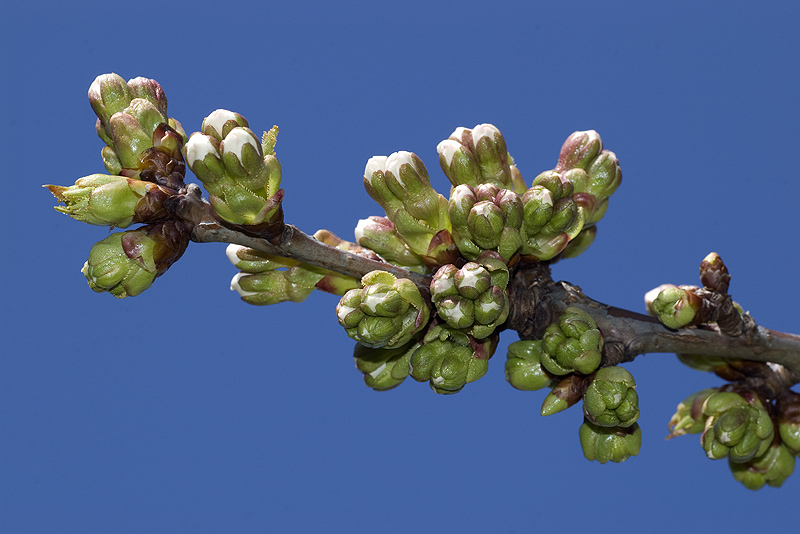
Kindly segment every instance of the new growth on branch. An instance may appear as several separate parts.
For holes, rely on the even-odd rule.
[[[486,374],[502,330],[516,330],[521,339],[509,345],[505,363],[505,377],[518,391],[548,390],[540,414],[553,415],[582,401],[584,421],[579,430],[580,444],[588,460],[621,462],[639,453],[642,439],[635,379],[621,364],[647,352],[675,352],[688,367],[717,374],[729,383],[688,395],[669,423],[669,437],[699,433],[702,447],[709,459],[727,459],[733,477],[750,489],[781,485],[793,470],[800,447],[800,395],[789,388],[800,381],[800,337],[761,328],[728,294],[730,275],[721,258],[712,252],[700,264],[700,285],[662,285],[646,295],[647,316],[595,302],[569,282],[554,282],[549,265],[581,254],[592,244],[622,175],[616,154],[604,148],[597,131],[575,131],[563,144],[555,167],[536,175],[528,185],[497,128],[489,124],[457,129],[437,146],[439,164],[451,185],[448,198],[434,190],[422,159],[405,150],[368,159],[363,176],[364,187],[385,213],[359,220],[352,243],[322,229],[310,236],[284,222],[281,166],[276,153],[277,126],[258,137],[241,114],[216,109],[189,138],[178,121],[168,116],[166,95],[156,80],[100,75],[88,89],[107,173],[80,177],[72,186],[45,185],[62,204],[55,209],[87,224],[123,228],[140,223],[136,229],[113,233],[93,246],[82,270],[91,289],[121,298],[139,295],[183,255],[190,242],[228,242],[227,257],[238,270],[230,285],[247,304],[262,305],[304,301],[315,289],[340,296],[335,317],[355,343],[354,360],[367,386],[379,391],[395,388],[409,376],[441,394],[454,394]],[[187,165],[209,196],[204,201],[200,187],[184,181]]]

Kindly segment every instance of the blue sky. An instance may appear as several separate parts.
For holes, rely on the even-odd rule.
[[[1,31],[4,184],[2,290],[0,377],[0,524],[4,532],[527,532],[576,527],[612,533],[624,522],[653,532],[710,530],[733,533],[795,526],[800,473],[775,490],[748,491],[732,479],[725,461],[707,461],[695,436],[665,441],[667,422],[678,402],[696,390],[721,384],[719,379],[682,367],[671,354],[648,355],[627,366],[638,382],[643,440],[641,454],[620,465],[585,462],[578,443],[579,407],[545,419],[538,415],[544,392],[526,393],[509,388],[503,375],[504,347],[517,337],[507,332],[486,376],[454,396],[438,396],[411,380],[391,392],[377,393],[365,387],[352,362],[352,342],[334,320],[335,297],[315,293],[305,303],[252,308],[228,290],[235,272],[219,244],[191,245],[182,259],[142,295],[122,301],[90,291],[79,271],[92,244],[107,235],[106,229],[83,225],[53,211],[54,200],[40,184],[63,184],[104,169],[86,92],[95,76],[107,72],[158,79],[169,98],[169,112],[191,133],[217,107],[238,111],[258,131],[280,125],[277,152],[283,166],[286,220],[311,233],[324,227],[350,240],[358,219],[383,213],[362,188],[361,175],[368,157],[408,149],[423,158],[440,192],[449,187],[438,167],[435,146],[457,127],[489,122],[499,127],[526,180],[554,166],[562,142],[573,130],[596,129],[621,161],[624,177],[588,253],[553,266],[554,278],[572,281],[597,300],[640,311],[644,292],[662,283],[697,283],[698,263],[711,251],[719,252],[732,273],[731,294],[765,327],[797,333],[798,249],[794,220],[798,195],[800,8],[796,2],[568,2],[232,2],[44,3],[6,6]]]

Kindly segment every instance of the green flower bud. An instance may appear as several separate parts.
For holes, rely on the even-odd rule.
[[[623,462],[632,456],[638,455],[641,445],[641,432],[638,423],[626,428],[616,427],[611,428],[597,426],[587,421],[582,424],[579,430],[579,434],[582,450],[587,460],[603,463],[610,461],[617,463]]]
[[[729,458],[729,467],[735,479],[751,490],[758,490],[766,484],[772,487],[780,487],[783,483],[793,472],[795,464],[795,457],[786,446],[779,443],[774,443],[763,455],[743,463],[738,463]]]
[[[419,347],[419,343],[412,341],[404,345],[393,349],[381,348],[372,348],[356,343],[354,358],[357,369],[363,373],[364,381],[367,386],[377,391],[384,391],[392,389],[402,383],[409,374],[411,357],[414,351]]]
[[[734,462],[746,462],[765,453],[772,442],[774,434],[773,424],[769,415],[756,399],[751,405],[739,394],[731,392],[720,392],[709,396],[704,405],[703,412],[707,417],[705,429],[701,437],[701,443],[709,459],[719,459],[728,457]]]
[[[430,312],[415,284],[408,279],[397,279],[389,273],[382,271],[373,271],[361,278],[363,288],[348,291],[342,298],[337,306],[337,317],[349,336],[365,346],[373,348],[394,348],[408,343],[412,337],[426,326],[430,316]]]
[[[520,340],[509,345],[505,367],[505,372],[507,380],[514,388],[527,391],[533,391],[554,386],[553,378],[543,367],[540,362],[541,348],[541,341],[527,340]]]
[[[415,154],[408,152],[396,152],[388,157],[384,156],[375,156],[368,161],[365,169],[364,184],[369,195],[385,209],[387,217],[394,225],[397,232],[408,245],[412,252],[424,258],[429,258],[432,264],[448,263],[441,258],[450,258],[454,253],[455,247],[449,235],[450,223],[447,213],[447,201],[430,186],[429,178],[423,163]]]
[[[429,381],[431,387],[436,393],[451,394],[460,391],[465,385],[482,377],[488,369],[488,360],[493,354],[497,345],[497,339],[474,340],[464,333],[442,326],[436,326],[426,334],[420,347],[415,350],[411,358],[411,377],[418,381]]]
[[[282,267],[287,268],[298,264],[298,262],[243,246],[230,243],[226,249],[226,255],[230,262],[238,269],[243,272],[252,274],[272,271]]]
[[[184,149],[187,164],[202,182],[209,194],[209,201],[222,218],[234,224],[255,225],[266,223],[280,223],[282,219],[281,202],[284,190],[280,189],[281,173],[280,165],[274,154],[264,154],[263,147],[254,133],[247,127],[237,125],[246,122],[240,115],[224,110],[217,110],[204,120],[203,129],[214,135],[196,132],[190,138]],[[220,138],[220,131],[224,132],[224,137]]]
[[[420,256],[411,251],[408,245],[397,232],[393,223],[388,218],[372,216],[367,219],[360,220],[355,230],[355,239],[359,245],[370,249],[389,262],[415,272],[421,272],[425,271],[425,265]]]
[[[687,434],[696,434],[700,433],[704,430],[707,417],[703,412],[703,408],[706,400],[712,395],[718,392],[718,388],[709,388],[697,392],[691,395],[678,404],[676,412],[669,421],[668,426],[670,432],[667,439]]]
[[[447,139],[437,145],[437,151],[439,155],[439,162],[443,171],[453,186],[464,185],[472,187],[476,187],[481,183],[482,179],[480,168],[473,154],[468,147],[462,145],[459,141],[452,139]]]
[[[651,309],[660,322],[669,328],[677,329],[695,324],[699,320],[702,307],[702,299],[689,289],[672,285],[665,285],[652,302]]]
[[[583,410],[587,420],[599,426],[608,427],[629,427],[638,420],[639,416],[638,396],[635,390],[636,385],[633,377],[628,371],[621,367],[614,366],[600,369],[596,372],[594,379],[588,387],[584,396]]]
[[[800,394],[787,390],[778,397],[775,402],[775,411],[779,434],[782,441],[794,455],[800,455]]]
[[[603,149],[602,141],[598,133],[592,129],[588,131],[577,131],[569,136],[562,146],[559,156],[557,165],[555,169],[558,172],[562,172],[577,168],[585,170]]]
[[[167,101],[165,93],[159,83],[155,80],[142,77],[137,77],[128,81],[127,85],[130,92],[131,99],[141,99],[149,102],[153,104],[161,115],[167,117]]]
[[[600,201],[607,200],[616,190],[621,183],[622,175],[618,160],[616,156],[613,152],[607,150],[603,150],[592,162],[586,170],[589,177],[589,183],[586,191],[594,196]],[[591,222],[596,222],[600,219],[592,219]]]
[[[94,245],[82,270],[91,288],[96,292],[108,292],[118,298],[138,295],[151,286],[156,277],[160,276],[184,253],[189,241],[189,231],[178,223],[168,221],[163,223],[147,225],[136,230],[112,234]]]
[[[493,283],[492,275],[485,267],[471,261],[460,269],[450,264],[441,267],[433,277],[431,285],[431,298],[439,315],[451,328],[463,330],[470,335],[479,339],[486,338],[508,318],[509,304],[505,284],[501,287]]]
[[[93,82],[90,87],[88,93],[91,106],[95,113],[103,124],[107,124],[111,117],[116,113],[122,111],[127,108],[133,98],[130,88],[123,78],[116,74],[112,73],[98,76]]]
[[[44,186],[65,206],[55,206],[56,210],[78,220],[89,224],[124,228],[133,223],[144,222],[157,222],[168,217],[163,208],[164,200],[176,193],[153,183],[117,176],[95,174],[78,179],[73,186],[66,187],[51,185]]]
[[[551,373],[555,375],[565,375],[573,372],[577,372],[585,375],[594,371],[600,364],[602,357],[603,337],[596,324],[589,314],[579,308],[569,307],[561,316],[558,321],[548,326],[543,337],[543,349],[541,357],[542,365]]]

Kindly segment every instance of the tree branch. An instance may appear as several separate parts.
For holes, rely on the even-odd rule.
[[[723,334],[713,324],[675,330],[665,327],[653,317],[603,304],[588,297],[577,287],[566,282],[553,282],[547,264],[540,263],[520,266],[509,286],[509,296],[512,306],[506,326],[517,331],[523,339],[540,339],[546,327],[568,307],[573,306],[583,309],[593,317],[605,338],[604,356],[606,366],[634,360],[639,355],[657,352],[714,356],[730,360],[747,360],[772,364],[770,368],[775,375],[772,379],[785,388],[800,382],[800,336],[771,330],[759,326],[747,316],[750,326],[743,335],[735,337]]]

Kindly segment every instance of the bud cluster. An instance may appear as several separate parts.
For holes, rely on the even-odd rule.
[[[441,265],[454,258],[455,249],[450,232],[450,221],[447,214],[447,200],[433,189],[426,169],[422,161],[414,153],[403,151],[386,156],[374,156],[366,164],[363,180],[365,188],[370,196],[383,207],[396,232],[408,246],[412,253],[424,259],[426,264]]]
[[[265,134],[263,144],[250,128],[245,118],[234,112],[218,109],[204,119],[201,132],[193,133],[185,147],[186,162],[208,191],[210,203],[222,218],[234,224],[251,225],[282,223],[281,202],[284,190],[280,189],[281,175],[281,166],[273,151],[278,127]]]
[[[410,360],[411,376],[418,381],[428,381],[432,390],[441,394],[457,393],[468,383],[476,381],[488,371],[488,359],[493,355],[497,345],[497,336],[477,340],[458,330],[441,325],[432,328],[422,339],[419,347],[413,353]]]
[[[415,284],[407,279],[398,279],[386,271],[373,271],[362,277],[360,289],[353,289],[344,294],[336,308],[337,318],[349,336],[363,345],[373,348],[395,348],[406,344],[427,325],[430,315],[429,307]]]
[[[758,489],[766,485],[779,487],[793,471],[796,456],[800,450],[800,395],[788,390],[778,396],[773,404],[765,401],[756,394],[736,386],[724,386],[720,388],[706,389],[693,394],[679,404],[669,423],[669,438],[686,434],[701,434],[701,444],[708,458],[716,460],[726,458],[734,478],[750,489]]]
[[[451,328],[460,330],[477,339],[482,339],[491,335],[507,318],[509,311],[509,304],[506,288],[508,281],[508,271],[504,262],[497,255],[486,254],[479,258],[479,263],[469,262],[459,269],[454,264],[443,265],[434,275],[431,284],[431,299],[436,308],[438,316]]]
[[[188,246],[191,227],[169,211],[168,203],[183,192],[185,169],[181,152],[186,137],[179,123],[167,116],[167,100],[161,87],[156,81],[139,77],[127,82],[116,74],[106,74],[95,78],[88,92],[90,103],[98,118],[96,122],[97,133],[106,144],[101,154],[108,174],[93,174],[79,179],[71,186],[47,185],[48,190],[65,206],[56,206],[56,210],[88,224],[126,228],[135,223],[145,223],[140,229],[112,234],[94,245],[82,270],[91,288],[98,292],[108,292],[119,298],[138,295],[146,289],[181,256]]]
[[[141,166],[141,157],[148,149],[164,144],[170,149],[175,148],[176,140],[182,144],[186,137],[180,124],[175,120],[167,116],[167,100],[162,88],[155,80],[139,77],[126,81],[114,73],[98,76],[90,86],[89,97],[90,103],[97,117],[96,128],[98,135],[106,144],[101,154],[106,168],[110,174],[137,177]]]
[[[446,139],[437,146],[441,168],[454,187],[465,185],[475,189],[484,184],[490,184],[501,190],[506,189],[521,194],[526,188],[520,173],[507,150],[505,141],[499,130],[491,124],[480,124],[471,129],[459,127]]]
[[[565,375],[575,372],[585,375],[592,373],[600,364],[602,358],[603,336],[592,317],[582,309],[575,307],[568,307],[558,320],[547,327],[542,339],[542,347],[541,362],[545,369],[555,375]]]
[[[90,287],[96,292],[108,292],[118,298],[138,295],[150,287],[155,279],[166,271],[185,251],[189,242],[189,231],[178,222],[174,221],[147,225],[135,230],[112,234],[94,245],[90,251],[89,257],[82,270]]]

